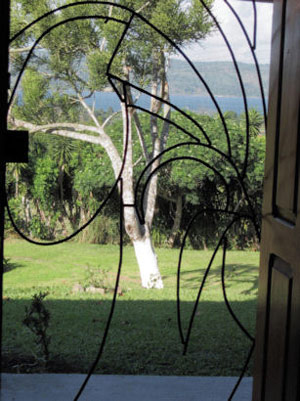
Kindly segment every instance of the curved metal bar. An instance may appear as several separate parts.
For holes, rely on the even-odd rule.
[[[233,389],[228,399],[228,401],[231,401],[233,398],[243,378],[245,374],[254,351],[255,345],[255,341],[253,341],[252,345],[249,352],[243,367],[242,370],[242,371]]]
[[[109,61],[106,73],[108,80],[114,89],[120,100],[125,105],[126,119],[126,134],[122,164],[117,178],[109,193],[90,220],[68,237],[54,242],[44,243],[33,241],[20,231],[13,220],[7,201],[6,207],[14,228],[26,240],[38,245],[53,245],[68,241],[89,225],[101,211],[111,197],[114,191],[119,187],[120,197],[120,248],[118,269],[113,299],[105,330],[97,356],[90,368],[87,376],[74,399],[74,401],[78,400],[95,369],[101,357],[108,334],[114,311],[122,266],[123,252],[123,222],[124,216],[123,189],[123,173],[128,150],[129,132],[129,113],[128,108],[133,108],[144,111],[161,119],[179,129],[197,142],[188,142],[180,143],[163,150],[144,168],[137,181],[135,192],[135,206],[137,215],[141,223],[145,223],[143,205],[147,186],[154,174],[169,163],[179,160],[189,160],[197,162],[212,170],[223,182],[226,192],[226,205],[225,209],[204,208],[197,212],[190,221],[184,236],[180,250],[177,271],[177,318],[180,338],[184,348],[183,353],[187,352],[190,337],[196,312],[205,283],[216,255],[222,243],[224,244],[222,266],[222,285],[224,301],[231,316],[243,332],[253,343],[241,375],[228,400],[231,400],[245,372],[254,348],[254,340],[239,320],[233,311],[227,298],[225,282],[226,236],[233,224],[243,219],[248,219],[252,222],[259,238],[260,233],[259,226],[244,180],[247,170],[250,138],[249,129],[249,120],[247,98],[241,75],[234,53],[228,40],[218,22],[203,0],[199,0],[215,23],[223,38],[231,55],[239,81],[243,96],[246,118],[246,145],[244,163],[241,173],[232,158],[230,137],[226,121],[218,103],[207,83],[191,61],[177,45],[161,31],[140,14],[129,8],[113,2],[89,0],[77,2],[65,5],[52,10],[35,20],[12,37],[11,42],[16,39],[37,23],[50,15],[69,7],[88,5],[106,5],[115,7],[129,12],[130,16],[128,21],[106,16],[99,15],[79,16],[60,21],[46,30],[35,42],[26,58],[13,89],[9,104],[10,105],[14,97],[22,75],[37,45],[42,39],[46,35],[54,29],[59,26],[72,21],[94,18],[117,22],[123,24],[125,28]],[[116,76],[110,72],[113,61],[117,54],[124,38],[135,17],[150,26],[180,53],[195,73],[206,89],[219,114],[226,137],[228,154],[214,147],[207,133],[202,126],[186,113],[171,103],[135,85]],[[188,234],[196,219],[202,213],[222,213],[232,218],[225,228],[211,257],[199,288],[189,323],[186,335],[184,335],[182,325],[180,303],[180,278],[183,252]],[[190,156],[174,157],[162,162],[152,171],[148,173],[154,162],[158,160],[165,154],[176,148],[191,145],[202,146],[215,152],[222,157],[232,166],[245,197],[251,215],[238,213],[229,209],[229,188],[225,178],[216,168],[200,158]],[[129,104],[127,96],[127,85],[145,94],[157,99],[172,107],[193,123],[202,133],[208,143],[203,143],[186,129],[166,118],[136,105]],[[255,0],[252,0],[254,13],[254,31],[252,44],[246,31],[240,19],[227,0],[224,0],[237,19],[243,31],[251,51],[257,70],[263,102],[265,122],[266,122],[266,109],[262,81],[256,56],[254,51],[256,46],[256,27],[257,21]],[[141,215],[139,215],[137,204],[138,189],[145,174],[149,175],[144,185],[141,198]],[[123,85],[124,96],[119,92],[113,80],[116,80]]]
[[[90,219],[78,229],[70,235],[60,240],[48,242],[42,242],[34,240],[29,237],[20,230],[14,220],[8,204],[7,195],[6,198],[6,207],[8,214],[10,220],[16,232],[25,240],[33,244],[38,245],[48,246],[53,245],[57,245],[65,242],[75,237],[88,226],[92,223],[92,222],[102,210],[108,201],[111,197],[118,185],[124,169],[128,144],[128,129],[127,133],[124,153],[122,163],[119,174],[115,181],[114,185],[107,196]],[[75,17],[65,20],[58,22],[60,23],[55,24],[42,33],[39,38],[35,41],[24,62],[21,70],[19,74],[10,98],[9,107],[14,97],[14,94],[20,81],[22,75],[36,47],[41,40],[49,33],[54,29],[66,23],[76,20],[88,19],[92,18],[99,19],[107,19],[106,17],[94,15],[93,16]],[[128,28],[127,24],[124,30],[123,35],[125,35]],[[128,110],[126,107],[126,114],[128,122]],[[116,18],[111,20],[116,21]]]
[[[29,51],[27,56],[25,60],[19,73],[13,88],[8,102],[8,109],[11,105],[14,97],[24,71],[35,49],[41,40],[54,29],[66,23],[71,22],[78,20],[95,19],[101,19],[105,20],[109,19],[115,22],[119,22],[126,25],[126,26],[128,30],[128,25],[123,22],[123,21],[110,17],[101,16],[95,15],[91,15],[87,16],[81,16],[69,18],[65,20],[60,21],[57,23],[53,25],[43,32],[34,43]]]
[[[231,316],[238,326],[251,341],[254,341],[254,337],[250,335],[250,334],[245,328],[238,318],[237,317],[232,308],[228,299],[226,290],[225,279],[225,273],[226,263],[225,261],[226,257],[227,243],[227,239],[228,238],[224,237],[223,251],[222,266],[221,272],[222,288],[223,295],[226,306]]]
[[[207,83],[191,61],[176,43],[174,42],[159,29],[155,25],[151,24],[148,20],[138,13],[128,7],[117,4],[111,2],[107,2],[95,0],[96,1],[87,1],[77,2],[62,6],[50,11],[29,24],[15,35],[10,41],[10,43],[18,37],[28,29],[40,21],[50,15],[58,11],[60,11],[66,8],[86,4],[92,4],[109,5],[120,8],[129,12],[132,14],[128,23],[123,21],[115,19],[116,22],[120,22],[127,25],[127,30],[134,17],[135,16],[139,18],[153,29],[160,35],[166,39],[184,58],[193,70],[204,86],[208,93],[216,108],[222,122],[224,129],[226,137],[228,149],[228,153],[231,158],[231,148],[230,137],[225,119],[220,107],[215,97],[209,87]],[[107,67],[108,79],[121,101],[121,97],[116,87],[112,81],[113,75],[109,73],[109,69]],[[109,63],[110,67],[111,66],[113,58],[117,52],[115,52]],[[121,44],[121,39],[116,46],[119,48]],[[103,19],[111,19],[111,17],[104,16]],[[113,77],[118,79],[118,77]]]
[[[59,240],[48,242],[43,242],[37,241],[29,237],[19,229],[18,225],[16,224],[11,212],[6,195],[6,205],[5,205],[8,215],[10,221],[15,231],[19,234],[21,238],[34,245],[49,246],[61,244],[70,240],[78,235],[82,231],[92,223],[95,219],[101,212],[103,208],[104,208],[119,184],[120,178],[118,178],[107,196],[104,200],[90,219],[79,228],[70,235]]]
[[[126,99],[120,94],[117,88],[113,82],[114,77],[110,72],[111,66],[114,59],[117,54],[125,36],[128,30],[133,19],[133,14],[132,14],[119,40],[108,63],[106,73],[107,77],[115,92],[119,98],[121,102],[125,102]],[[123,80],[122,84],[123,88],[125,84],[128,85],[128,82],[124,81]]]
[[[74,401],[77,401],[85,388],[90,378],[94,372],[99,361],[102,355],[112,320],[116,302],[118,287],[120,279],[122,265],[123,255],[123,225],[124,215],[123,192],[123,179],[124,178],[120,177],[120,184],[119,188],[120,192],[120,245],[119,264],[118,269],[114,291],[113,299],[110,312],[101,344],[97,355],[92,365],[91,366],[86,378],[83,383],[78,393],[74,399]],[[126,136],[124,150],[124,158],[123,164],[126,160],[126,155],[128,150],[129,128],[128,108],[125,101],[126,123]],[[124,87],[125,99],[126,101],[126,87]]]
[[[199,0],[203,6],[209,14],[213,20],[222,36],[227,47],[229,51],[235,68],[241,89],[244,103],[246,119],[246,145],[244,163],[243,169],[241,175],[243,178],[246,174],[247,166],[248,165],[249,143],[250,139],[249,126],[249,122],[248,105],[246,93],[241,74],[238,65],[237,61],[231,46],[228,39],[216,18],[211,11],[204,1],[205,0]]]
[[[235,216],[231,221],[226,227],[221,236],[215,248],[201,283],[190,319],[189,328],[188,326],[187,334],[184,341],[184,349],[183,354],[187,353],[187,349],[189,342],[190,336],[192,329],[199,301],[208,275],[215,257],[228,231],[235,222],[243,218],[251,219],[249,221],[253,221],[251,216],[244,215],[234,212],[221,209],[219,212]],[[187,230],[184,237],[180,253],[180,256],[182,252],[183,254],[183,250],[188,233],[191,227],[195,220],[203,211],[201,211],[195,215],[188,226]],[[178,266],[178,280],[180,280],[181,263],[182,257],[181,255]],[[217,213],[219,209],[206,209],[216,213]]]
[[[83,0],[85,1],[79,1],[68,4],[58,7],[55,9],[45,13],[30,23],[25,26],[24,28],[19,31],[10,39],[10,43],[11,43],[33,26],[44,19],[51,15],[61,11],[68,8],[85,5],[104,5],[113,6],[130,12],[131,13],[135,13],[135,11],[125,6],[118,4],[114,2],[107,1],[91,0],[87,0],[89,1]],[[106,16],[104,17],[110,19],[112,17]],[[128,22],[121,21],[119,21],[126,24]]]
[[[254,16],[255,20],[254,25],[254,37],[253,42],[255,39],[255,45],[251,43],[249,36],[240,18],[233,7],[232,6],[228,1],[229,0],[224,0],[225,3],[229,8],[237,20],[242,30],[248,44],[248,46],[253,58],[257,74],[259,85],[261,96],[262,103],[263,107],[264,121],[265,128],[266,130],[267,122],[267,109],[264,90],[261,73],[260,70],[258,61],[255,52],[256,44],[257,20],[256,5],[255,0],[252,0],[253,6],[255,10]]]
[[[224,116],[218,103],[216,99],[208,85],[194,65],[178,45],[173,41],[159,29],[140,14],[129,8],[125,6],[116,3],[94,0],[96,1],[89,1],[76,2],[66,5],[62,6],[48,12],[31,23],[29,24],[15,35],[10,41],[11,42],[17,38],[29,28],[48,16],[69,7],[72,7],[87,4],[93,4],[108,5],[116,7],[127,11],[131,13],[130,24],[134,16],[140,19],[168,41],[184,58],[191,67],[204,86],[207,91],[217,110],[222,122],[226,136],[228,147],[228,153],[231,157],[231,149],[230,138],[228,130]],[[118,92],[114,84],[110,82],[115,90]],[[122,23],[129,24],[129,23],[122,21]],[[119,47],[121,42],[119,42],[117,46]]]
[[[192,139],[193,139],[197,142],[195,143],[201,143],[199,139],[199,138],[192,134],[184,128],[178,124],[169,119],[158,114],[152,112],[140,106],[134,105],[130,105],[130,107],[131,107],[144,112],[148,114],[156,117],[166,122],[171,125],[180,130],[187,135]],[[183,110],[181,113],[182,114],[188,116]],[[207,135],[204,130],[204,135],[208,136]],[[211,143],[209,139],[210,145]],[[194,119],[193,123],[195,121]]]
[[[202,125],[193,118],[187,113],[172,103],[161,98],[161,97],[154,95],[149,92],[145,90],[114,75],[107,72],[108,76],[113,79],[115,79],[122,83],[126,82],[129,86],[153,98],[162,102],[171,107],[193,123],[202,133],[207,141],[209,145],[211,145],[211,141],[205,130],[203,129]],[[138,109],[152,115],[171,123],[171,121],[164,117],[150,111],[140,106],[133,104],[129,104],[127,105],[133,108]],[[198,142],[199,142],[199,138],[193,135],[187,131],[183,130],[187,134]],[[178,128],[182,129],[179,125]]]
[[[253,45],[252,47],[254,51],[256,48],[257,29],[257,14],[256,1],[254,0],[252,0],[253,12],[254,17],[253,34]]]
[[[97,355],[94,361],[91,366],[87,375],[76,396],[75,395],[74,401],[77,401],[84,390],[90,378],[94,372],[101,357],[105,346],[113,316],[114,311],[116,303],[118,287],[120,279],[123,257],[123,211],[124,213],[123,204],[123,180],[121,175],[116,182],[111,192],[115,189],[119,183],[120,197],[120,248],[118,269],[117,274],[113,298],[110,311],[103,336]],[[52,243],[40,243],[32,240],[24,235],[18,228],[15,224],[10,211],[8,207],[8,212],[12,223],[17,232],[27,241],[37,245],[53,245],[61,243],[66,241],[78,234],[79,231],[74,233],[70,236],[60,241]],[[126,137],[124,151],[123,167],[120,173],[121,174],[124,167],[125,160],[128,147],[128,134],[129,130],[128,123],[128,110],[125,104],[126,110],[127,121],[126,128]],[[80,230],[80,231],[89,225],[96,216],[100,211],[100,208],[97,212]],[[104,207],[104,202],[101,207]],[[106,202],[109,198],[108,196]]]
[[[252,343],[252,345],[249,352],[243,367],[240,375],[227,401],[231,401],[237,390],[245,374],[246,370],[248,366],[254,350],[255,344],[255,338],[251,336],[241,323],[239,319],[238,319],[233,311],[227,298],[226,290],[225,285],[225,271],[226,261],[225,263],[227,244],[227,239],[228,238],[224,237],[223,249],[222,266],[222,287],[224,299],[228,310],[231,316],[238,326],[244,333],[249,339]]]
[[[124,178],[120,177],[120,184],[119,188],[120,194],[120,246],[119,263],[115,286],[114,289],[114,293],[110,312],[102,340],[98,353],[94,361],[91,366],[87,375],[74,400],[77,401],[84,390],[90,378],[94,372],[100,359],[102,355],[108,334],[113,316],[117,297],[118,286],[119,284],[121,272],[123,256],[123,225],[124,215],[123,192],[123,179]],[[126,156],[128,149],[129,131],[129,127],[128,108],[125,101],[126,123],[126,136],[124,149],[123,168],[126,160]],[[124,86],[125,100],[126,98],[126,89]]]
[[[158,155],[154,158],[151,161],[143,170],[140,174],[136,184],[135,191],[135,204],[138,204],[137,200],[138,196],[138,189],[143,178],[147,171],[155,161],[159,159],[165,154],[169,152],[178,147],[184,146],[188,146],[192,145],[205,147],[217,153],[222,157],[226,159],[226,160],[233,168],[237,176],[237,180],[241,188],[244,195],[249,208],[252,215],[257,237],[260,239],[260,230],[259,225],[257,221],[255,221],[256,214],[253,207],[243,180],[239,172],[237,167],[232,159],[228,155],[224,153],[220,150],[212,146],[206,145],[208,144],[189,142],[179,143],[172,146],[164,150]],[[139,212],[138,208],[136,208],[137,214],[141,223],[145,222],[144,221],[144,215]],[[141,204],[141,210],[143,210],[143,198]]]
[[[227,208],[223,209],[211,208],[202,208],[193,216],[189,223],[184,235],[181,246],[178,260],[177,273],[177,286],[176,284],[177,292],[177,320],[179,332],[182,344],[185,345],[187,340],[185,338],[183,332],[181,320],[180,295],[180,280],[182,260],[185,245],[187,237],[191,228],[195,221],[201,214],[206,213],[223,213],[236,216],[240,216],[237,212],[228,211]],[[216,253],[217,253],[218,249],[215,249],[215,251],[211,258],[211,259],[203,277],[200,289],[198,295],[197,299],[199,300],[207,277],[212,264]],[[196,311],[198,303],[197,301],[194,305],[193,313],[192,316],[195,316]],[[189,328],[191,332],[193,322],[190,321]],[[185,349],[184,353],[187,351]],[[218,243],[218,247],[220,246]]]
[[[188,160],[195,161],[199,163],[212,170],[215,174],[219,176],[224,185],[226,192],[226,204],[228,208],[229,202],[229,198],[230,194],[229,187],[224,177],[219,171],[209,164],[203,160],[202,159],[190,156],[178,156],[180,157],[175,157],[171,158],[164,162],[163,162],[149,174],[143,188],[141,199],[141,212],[142,210],[141,221],[143,225],[145,221],[145,217],[143,207],[142,207],[144,200],[146,192],[146,189],[153,175],[154,175],[162,168],[166,165],[174,161],[181,160]]]
[[[110,311],[100,346],[98,352],[94,361],[91,366],[87,375],[79,390],[74,399],[74,401],[78,401],[87,384],[95,370],[98,364],[103,352],[106,342],[111,324],[115,308],[117,297],[121,273],[123,258],[123,200],[122,202],[123,196],[123,180],[121,177],[120,182],[120,227],[120,247],[118,268],[114,290],[113,299],[111,305]]]
[[[255,340],[244,327],[232,310],[227,298],[224,283],[225,262],[226,244],[226,235],[231,226],[240,219],[249,219],[253,224],[252,216],[243,215],[229,211],[214,209],[203,209],[195,215],[190,222],[184,237],[180,252],[177,276],[177,317],[180,336],[184,349],[183,353],[186,353],[194,320],[201,294],[216,254],[223,241],[224,247],[223,247],[222,270],[222,283],[223,293],[227,308],[230,314],[239,327],[252,343],[252,345],[240,375],[227,401],[231,401],[238,388],[241,381],[244,376],[253,352],[255,344]],[[228,224],[221,237],[216,247],[206,270],[200,286],[196,301],[195,302],[193,311],[191,316],[187,334],[185,339],[184,337],[181,320],[180,303],[180,276],[182,257],[185,242],[189,231],[196,218],[202,213],[207,211],[215,213],[217,212],[230,214],[236,217]]]

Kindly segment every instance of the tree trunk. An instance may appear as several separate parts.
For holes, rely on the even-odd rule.
[[[151,240],[150,229],[151,225],[146,223],[142,225],[139,220],[134,205],[133,172],[133,166],[132,155],[133,151],[132,146],[132,116],[133,110],[130,110],[127,114],[123,104],[121,104],[123,119],[124,123],[128,117],[129,121],[124,126],[124,143],[127,142],[126,157],[122,176],[123,182],[123,201],[125,206],[124,211],[124,217],[125,229],[130,238],[134,248],[137,261],[139,267],[142,284],[142,286],[149,289],[154,288],[159,289],[163,288],[163,282],[159,271],[157,259]],[[155,203],[153,200],[150,205],[154,207]],[[148,209],[150,207],[148,203]]]
[[[58,182],[59,186],[59,194],[61,205],[63,205],[64,201],[64,190],[63,186],[64,170],[64,165],[62,165],[59,170]]]
[[[151,288],[162,289],[163,285],[162,279],[159,271],[157,259],[154,249],[152,245],[151,237],[146,234],[143,238],[136,240],[132,241],[134,248],[136,257],[140,272],[142,287],[149,289]]]
[[[15,176],[16,183],[15,181],[15,198],[17,199],[19,195],[19,176],[17,173]]]
[[[202,242],[203,250],[206,251],[208,250],[208,247],[207,246],[205,236],[203,239],[202,237]]]
[[[30,203],[29,199],[26,198],[26,196],[23,196],[22,199],[22,204],[24,209],[25,219],[26,227],[28,228],[30,224],[30,222],[32,218],[31,214]],[[30,229],[29,233],[31,237],[32,235],[32,233]]]
[[[172,229],[171,234],[168,241],[169,246],[173,248],[176,243],[176,240],[178,236],[180,228],[182,216],[182,214],[183,200],[181,195],[178,195],[176,201],[176,208],[175,217]]]

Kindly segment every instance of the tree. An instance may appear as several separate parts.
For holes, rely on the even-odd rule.
[[[143,207],[144,221],[140,219],[136,209],[134,191],[135,165],[142,156],[145,166],[154,160],[147,171],[148,176],[158,167],[160,162],[159,155],[165,148],[169,132],[169,121],[172,115],[169,103],[169,89],[167,77],[168,59],[176,50],[174,46],[183,46],[203,38],[210,30],[211,24],[206,13],[198,1],[168,0],[161,1],[123,0],[111,4],[99,3],[65,8],[48,16],[27,30],[12,43],[11,54],[12,73],[16,74],[33,42],[38,39],[35,49],[30,58],[29,68],[25,74],[22,89],[23,103],[14,98],[18,105],[17,110],[11,109],[9,121],[12,126],[27,128],[31,134],[42,132],[97,144],[103,147],[109,158],[114,175],[123,196],[125,229],[132,242],[140,270],[142,286],[148,288],[162,288],[163,284],[151,240],[151,231],[157,195],[158,175],[153,175],[148,185]],[[107,129],[114,116],[109,116],[104,122],[100,122],[94,109],[89,101],[95,93],[106,90],[108,86],[116,91],[120,99],[123,128],[114,142]],[[23,0],[13,0],[12,5],[12,36],[37,17],[71,1],[44,0],[34,4]],[[150,134],[150,142],[146,140],[146,134],[141,124],[135,104],[135,96],[142,90],[146,91],[151,97],[147,130]],[[138,160],[133,160],[133,126],[135,126],[141,150]],[[88,122],[75,121],[79,107],[84,111]],[[159,28],[172,42],[166,39],[155,27]],[[160,116],[168,119],[159,125]]]
[[[255,137],[260,133],[263,126],[264,121],[263,117],[256,109],[252,108],[250,108],[248,112],[249,116],[249,130],[251,137]],[[242,115],[241,127],[245,129],[246,125],[246,117],[244,112]]]
[[[262,117],[255,109],[249,113],[249,127],[256,125],[256,131],[252,132],[250,128],[251,144],[248,154],[247,169],[247,174],[243,181],[243,186],[235,168],[242,171],[245,154],[245,130],[244,115],[238,116],[228,112],[224,116],[231,142],[232,157],[230,162],[221,154],[215,150],[222,151],[226,156],[227,146],[227,141],[221,119],[217,114],[213,116],[202,115],[192,112],[188,112],[189,116],[202,125],[206,132],[210,133],[209,137],[215,149],[206,147],[196,143],[188,143],[176,146],[178,142],[184,141],[184,134],[175,128],[171,128],[167,145],[170,150],[162,159],[163,168],[160,173],[159,199],[169,203],[169,208],[164,207],[166,214],[172,213],[173,218],[168,223],[168,229],[163,232],[169,235],[168,245],[173,246],[180,243],[180,234],[186,231],[187,226],[197,212],[205,207],[220,209],[226,209],[226,192],[228,191],[229,210],[249,213],[249,202],[258,216],[261,209],[262,196],[263,170],[265,154],[265,136],[256,133],[260,128]],[[217,238],[216,234],[223,227],[222,218],[218,213],[201,213],[189,233],[189,240],[195,248],[211,246],[215,246]],[[242,248],[257,243],[256,233],[251,224],[236,225],[231,237],[232,245]],[[188,121],[179,113],[174,112],[173,119],[179,126],[183,125],[189,132],[193,131],[193,121]],[[164,163],[168,159],[173,162]]]

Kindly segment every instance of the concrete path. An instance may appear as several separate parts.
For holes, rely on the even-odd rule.
[[[79,401],[227,401],[232,389],[238,379],[234,377],[185,377],[163,376],[128,376],[106,375],[95,375],[91,379]],[[2,374],[2,380],[1,401],[72,401],[85,377],[84,375],[77,374]],[[245,378],[242,382],[239,389],[232,401],[251,401],[252,383],[252,378]]]

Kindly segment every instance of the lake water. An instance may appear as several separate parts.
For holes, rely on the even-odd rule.
[[[182,109],[186,109],[197,112],[212,114],[217,112],[217,110],[209,97],[193,95],[171,95],[171,103]],[[107,92],[101,92],[96,95],[94,100],[96,109],[101,109],[106,111],[110,107],[115,111],[120,110],[120,105],[118,97],[115,93]],[[216,99],[222,111],[222,112],[229,111],[233,111],[240,115],[244,110],[243,98],[234,97],[216,97]],[[248,108],[255,108],[262,113],[263,110],[261,98],[248,98]],[[138,100],[137,105],[148,109],[150,105],[150,97],[146,95],[142,94]],[[88,102],[93,103],[92,98]]]

